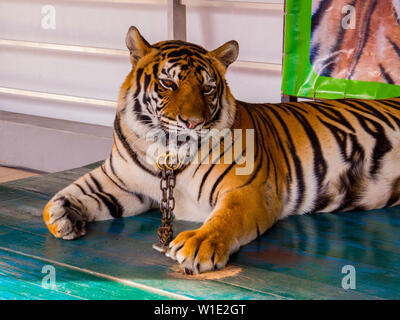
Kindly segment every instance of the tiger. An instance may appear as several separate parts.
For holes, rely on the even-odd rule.
[[[400,85],[400,0],[312,0],[311,45],[310,58],[314,71],[320,75],[334,78],[367,81],[378,82]]]
[[[193,274],[197,274],[221,269],[226,266],[232,253],[260,236],[278,221],[288,216],[309,213],[373,209],[398,205],[400,200],[400,97],[380,100],[364,100],[352,99],[255,104],[236,100],[231,92],[225,77],[227,69],[238,58],[239,46],[234,39],[211,51],[192,43],[174,40],[158,42],[151,45],[133,25],[126,35],[132,69],[121,86],[113,131],[113,144],[108,158],[98,167],[84,175],[54,195],[43,209],[43,218],[49,230],[55,237],[70,240],[85,235],[89,222],[137,215],[159,206],[161,196],[160,181],[162,170],[158,165],[158,153],[147,151],[156,145],[161,154],[166,150],[177,152],[176,145],[169,149],[169,139],[162,141],[147,139],[147,134],[154,129],[206,137],[209,132],[226,132],[207,144],[195,140],[181,141],[179,148],[184,147],[189,160],[176,170],[174,194],[175,202],[174,217],[178,220],[201,222],[200,228],[180,232],[170,243],[165,255],[177,262],[179,267]],[[240,139],[225,139],[229,133],[243,130],[251,132]]]

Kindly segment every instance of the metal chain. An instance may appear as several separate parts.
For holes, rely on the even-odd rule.
[[[180,162],[174,166],[172,166],[167,162],[170,157],[168,153],[160,156],[157,161],[157,166],[161,169],[160,189],[162,193],[160,204],[160,210],[162,214],[162,221],[161,225],[158,229],[158,243],[152,246],[157,250],[163,252],[167,250],[169,244],[172,240],[173,236],[172,222],[173,218],[173,211],[175,207],[175,199],[173,194],[173,190],[176,184],[176,179],[174,171],[180,167]],[[159,162],[162,157],[164,159],[164,163]]]

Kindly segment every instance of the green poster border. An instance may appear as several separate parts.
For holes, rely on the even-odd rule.
[[[328,99],[348,98],[379,99],[395,97],[400,97],[400,86],[396,85],[376,82],[359,81],[333,78],[318,75],[312,68],[309,57],[311,41],[311,16],[312,0],[286,0],[285,20],[284,49],[282,80],[282,94],[300,97]]]

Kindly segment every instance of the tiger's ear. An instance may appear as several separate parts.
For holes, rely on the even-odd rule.
[[[149,53],[152,47],[151,46],[141,35],[137,28],[133,26],[131,26],[128,31],[126,37],[126,45],[130,52],[130,57],[132,64],[136,64],[138,60],[144,56]]]
[[[210,54],[219,60],[225,67],[226,68],[237,59],[239,52],[239,45],[237,41],[233,40],[228,42],[227,42],[218,48],[210,52]]]

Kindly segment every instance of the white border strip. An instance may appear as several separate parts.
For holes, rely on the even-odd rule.
[[[246,61],[241,61],[239,60],[232,64],[232,67],[236,67],[244,69],[253,69],[269,71],[282,71],[282,66],[281,64],[269,63],[260,62]]]
[[[22,48],[30,48],[50,50],[71,52],[80,53],[96,54],[109,55],[120,56],[124,56],[128,57],[130,53],[126,50],[117,49],[103,48],[90,47],[73,45],[67,45],[51,43],[39,42],[35,42],[18,40],[4,39],[0,39],[0,45],[5,46],[10,46]]]
[[[75,0],[67,0],[68,3],[69,1],[72,5],[76,4],[89,3],[101,3],[120,4],[133,4],[131,5],[138,4],[146,4],[151,5],[162,4],[160,5],[166,4],[166,0],[80,0],[79,2]],[[31,0],[29,1],[33,1],[35,0]]]
[[[81,97],[67,95],[63,95],[51,93],[19,89],[14,88],[0,87],[0,94],[5,94],[35,98],[39,98],[43,99],[60,101],[76,103],[107,107],[114,109],[117,107],[117,102],[114,101],[97,99]]]
[[[143,290],[177,299],[184,300],[195,300],[186,296],[173,293],[160,289],[155,288],[142,284],[126,279],[120,278],[83,268],[76,267],[71,265],[59,262],[53,260],[32,255],[0,246],[0,250],[4,250],[4,251],[32,258],[63,267],[82,272],[101,278],[120,283],[125,285]]]
[[[263,10],[280,11],[283,15],[284,8],[284,4],[270,3],[255,2],[235,1],[230,1],[208,0],[181,0],[181,4],[189,6],[217,7],[222,8],[255,9],[259,10]]]
[[[166,4],[166,0],[81,0],[81,2],[94,2],[103,3],[122,4],[152,4],[150,5],[157,4]]]
[[[37,42],[26,41],[18,40],[4,39],[0,39],[0,46],[11,46],[21,48],[31,48],[44,50],[48,50],[68,52],[88,54],[95,54],[115,56],[124,57],[128,57],[130,53],[126,50],[118,49],[103,48],[91,47],[72,45],[67,45],[51,43]],[[233,64],[234,67],[248,69],[254,69],[272,71],[281,71],[282,69],[281,64],[267,63],[262,62],[242,61],[238,61]]]

